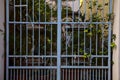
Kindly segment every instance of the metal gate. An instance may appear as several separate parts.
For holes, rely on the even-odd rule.
[[[111,46],[110,48],[111,40],[111,26],[112,4],[112,0],[6,0],[6,80],[111,80]]]

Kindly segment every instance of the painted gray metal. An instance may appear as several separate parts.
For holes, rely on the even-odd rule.
[[[62,23],[61,16],[61,0],[56,1],[59,3],[57,3],[58,5],[58,9],[57,7],[58,11],[57,15],[58,13],[58,18],[57,31],[57,80],[61,80],[61,32],[62,34],[61,29],[61,21]]]
[[[66,9],[65,14],[66,19],[64,21],[63,18],[63,11],[62,13],[63,7],[63,1],[61,0],[57,0],[56,3],[56,17],[53,10],[54,6],[49,4],[50,10],[48,14],[47,9],[47,1],[50,1],[49,0],[19,0],[18,2],[15,0],[6,0],[6,80],[111,80],[111,47],[110,48],[111,43],[112,27],[112,22],[110,21],[98,21],[92,22],[92,15],[93,13],[91,9],[90,14],[90,21],[88,21],[84,20],[88,17],[87,8],[87,4],[86,0],[83,0],[83,12],[85,15],[85,19],[82,21],[79,20],[75,21],[76,17],[77,16],[80,20],[81,18],[81,14],[82,9],[80,8],[77,13],[73,10],[69,15],[69,10],[68,12],[69,7],[65,6]],[[97,32],[93,34],[94,37],[90,36],[88,38],[88,34],[84,31],[88,28],[91,33],[94,27],[95,31]],[[37,11],[39,12],[35,13],[36,11],[36,7],[34,6],[38,5],[37,7],[41,9],[41,4],[45,4],[44,5],[44,12]],[[109,0],[109,9],[108,13],[111,14],[112,12],[112,5],[113,1]],[[108,26],[107,31],[108,36],[105,39],[104,29],[106,28],[103,26]],[[97,31],[99,30],[99,25],[102,25],[101,29],[101,33],[102,35],[101,37]],[[69,0],[65,0],[64,4],[68,5]],[[72,5],[72,9],[76,9],[73,3],[71,1]],[[106,46],[107,46],[107,50],[106,55],[105,53],[104,55]],[[89,56],[90,57],[84,58],[85,54]],[[75,5],[80,6],[80,1],[78,0],[79,3]],[[98,11],[98,7],[97,6],[94,10]],[[91,27],[88,26],[92,24],[95,26]],[[33,4],[37,1],[38,1],[38,4]],[[103,10],[102,14],[106,13]],[[103,3],[105,3],[105,0],[103,0]],[[41,1],[44,1],[44,3],[41,3]],[[36,21],[36,16],[37,14],[37,19]],[[51,1],[49,2],[53,2],[55,1]],[[104,9],[105,5],[103,5]],[[69,18],[70,16],[70,20],[69,22]],[[99,0],[95,0],[98,1],[99,3]],[[24,5],[23,3],[25,1]],[[10,4],[12,3],[12,6]],[[12,7],[12,10],[10,8]],[[32,2],[31,4],[29,3]],[[49,14],[48,16],[46,15]],[[100,52],[101,54],[98,53]],[[98,6],[98,2],[97,5]]]
[[[8,59],[9,53],[9,37],[8,39],[9,35],[9,23],[8,25],[9,21],[9,0],[6,0],[6,80],[9,80],[9,73],[8,69],[9,65],[9,57]]]

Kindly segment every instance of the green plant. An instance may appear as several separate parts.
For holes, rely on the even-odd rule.
[[[85,59],[90,57],[91,55],[87,53],[84,53],[83,58]]]
[[[77,30],[73,28],[69,29],[65,29],[68,31],[67,34],[68,38],[71,34],[71,39],[68,41],[70,41],[69,46],[67,45],[68,49],[67,47],[67,51],[69,54],[70,55],[84,55],[81,57],[86,58],[91,57],[93,55],[107,55],[108,53],[108,36],[111,35],[112,37],[111,41],[112,40],[111,44],[111,48],[115,48],[116,46],[114,42],[113,43],[113,39],[114,41],[116,37],[114,34],[109,34],[109,24],[99,24],[99,21],[100,22],[113,22],[114,14],[112,13],[104,13],[103,15],[102,11],[103,13],[105,9],[104,9],[106,6],[108,10],[109,2],[106,2],[104,5],[100,3],[97,2],[99,1],[93,0],[95,1],[90,1],[88,4],[87,2],[88,6],[88,10],[87,8],[86,13],[82,12],[81,13],[84,18],[85,19],[80,21],[90,22],[90,24],[77,25],[79,26],[77,27],[82,26],[86,27],[82,29],[77,28]],[[77,15],[75,15],[75,19],[77,19],[74,21],[78,21],[79,20],[79,16]],[[66,41],[61,42],[63,43],[63,49],[65,49],[66,49],[65,45],[67,44],[64,44]],[[88,14],[87,16],[87,11],[92,13],[90,15]],[[97,58],[99,63],[101,60],[101,58]],[[78,35],[81,38],[79,39],[78,40]],[[88,47],[89,51],[86,53]],[[97,22],[98,24],[93,23],[96,22]],[[78,47],[80,48],[78,51]],[[103,64],[99,64],[97,65],[101,65]],[[94,59],[93,62],[95,61]],[[78,44],[79,42],[79,46]],[[62,50],[64,51],[66,50]]]

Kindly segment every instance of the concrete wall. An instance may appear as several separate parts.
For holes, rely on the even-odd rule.
[[[114,34],[116,34],[116,38],[115,42],[117,46],[113,51],[113,63],[114,61],[113,68],[113,80],[120,80],[120,0],[114,0],[114,16],[115,14],[114,18],[113,31]]]
[[[4,9],[5,11],[4,5],[4,1],[6,0],[0,0],[0,80],[4,80],[4,23],[5,18],[4,15],[5,17]]]

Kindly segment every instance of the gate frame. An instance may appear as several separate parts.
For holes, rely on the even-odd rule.
[[[9,62],[8,58],[9,48],[9,37],[8,39],[9,33],[9,0],[6,0],[6,80],[8,80],[8,77],[9,73],[8,75],[9,71],[7,70],[8,68]]]
[[[58,6],[58,8],[57,11],[58,9],[57,14],[57,80],[61,80],[61,0],[58,0],[57,4]]]
[[[120,41],[119,43],[120,39],[120,22],[119,24],[120,20],[120,9],[119,11],[120,5],[120,1],[118,0],[114,0],[114,13],[115,17],[114,20],[113,33],[115,33],[117,37],[116,38],[115,42],[117,46],[118,47],[114,49],[113,52],[114,53],[113,56],[113,60],[115,64],[113,66],[113,73],[112,71],[113,78],[111,79],[116,80],[120,80],[120,75],[119,77],[120,73],[120,57],[119,59],[120,55],[120,50],[119,49],[120,45]],[[1,26],[2,25],[1,27],[0,25],[0,30],[1,29],[3,28],[3,24],[4,18],[5,20],[4,15],[5,17],[4,11],[5,7],[4,9],[4,1],[2,0],[0,0],[0,5],[1,3],[0,8],[0,16],[2,16],[2,18],[0,20],[0,24]],[[5,51],[1,49],[5,48],[4,47],[4,45],[0,45],[0,50],[2,50],[2,51],[0,53],[0,63],[3,63],[4,61],[2,55],[4,52]],[[0,65],[0,73],[1,71],[0,78],[1,80],[5,80],[3,78],[4,70],[3,72],[4,68],[4,63],[1,67]],[[7,25],[6,33],[8,29],[9,24],[8,26],[8,15],[7,17],[8,12],[7,9],[8,5],[6,8],[6,27]],[[9,45],[7,43],[6,45],[6,52],[8,50],[7,46]],[[3,40],[4,39],[3,36],[0,36],[0,40],[1,38]],[[6,6],[8,2],[8,1],[9,0],[6,0]],[[3,44],[1,40],[0,41],[0,43]],[[5,41],[8,42],[8,39]],[[8,34],[9,35],[7,32],[6,35]]]

